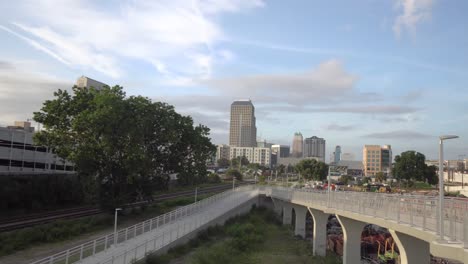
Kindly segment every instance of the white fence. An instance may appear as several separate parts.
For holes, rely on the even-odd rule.
[[[110,234],[32,263],[33,264],[69,264],[81,261],[80,263],[119,264],[126,264],[143,258],[148,253],[158,250],[182,237],[195,231],[200,227],[253,198],[260,193],[276,198],[312,207],[319,206],[331,208],[394,221],[398,223],[407,224],[426,231],[438,232],[437,211],[438,202],[437,197],[423,196],[374,193],[350,192],[331,192],[329,197],[326,191],[295,189],[280,187],[266,187],[244,186],[211,197],[121,230],[117,233],[117,245],[114,245],[114,233]],[[445,198],[444,227],[447,240],[454,242],[463,242],[468,249],[468,200],[455,198]],[[126,247],[119,247],[125,243]]]
[[[327,191],[300,190],[287,188],[277,187],[275,188],[266,188],[265,192],[273,197],[288,201],[302,203],[311,206],[322,206],[360,214],[394,221],[398,223],[407,224],[423,230],[438,233],[438,197],[417,195],[405,195],[361,192],[331,192],[329,201]],[[444,203],[444,227],[446,239],[452,242],[463,242],[466,248],[468,248],[468,200],[459,198],[447,197]]]
[[[215,195],[197,202],[180,208],[121,230],[117,231],[117,244],[119,244],[157,230],[162,230],[169,225],[180,221],[205,210],[215,204],[219,201],[229,197],[231,200],[242,203],[246,201],[233,199],[244,193],[243,192],[254,188],[250,186],[237,187],[235,191],[231,190]],[[114,232],[110,234],[74,247],[64,251],[34,262],[31,264],[71,264],[93,256],[110,249],[115,248],[114,243]],[[121,258],[128,261],[113,262],[116,263],[126,263],[140,254],[139,250],[145,247],[144,253],[158,249],[168,244],[181,237],[181,235],[194,230],[208,221],[214,220],[214,215],[207,215],[208,217],[197,218],[196,222],[186,225],[177,227],[176,229],[166,230],[160,235],[148,241],[142,245],[137,245],[134,250],[133,258],[126,257],[132,253],[126,252],[120,256],[116,257],[115,261]],[[107,261],[106,263],[114,263]]]

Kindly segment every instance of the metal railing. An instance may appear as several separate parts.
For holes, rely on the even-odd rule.
[[[114,234],[112,233],[32,263],[33,264],[71,264],[82,260],[86,263],[86,258],[96,256],[92,263],[109,264],[125,264],[141,259],[147,254],[160,249],[196,230],[200,227],[238,206],[260,193],[279,199],[312,207],[317,206],[346,211],[393,221],[429,232],[438,233],[437,216],[437,210],[438,202],[437,197],[428,196],[354,192],[331,192],[329,197],[326,191],[280,187],[259,186],[243,186],[210,197],[195,203],[181,207],[170,212],[118,231],[117,236],[117,244],[121,244],[132,239],[137,238],[122,249],[119,245],[114,244]],[[444,227],[447,231],[446,239],[452,242],[464,242],[464,248],[468,248],[468,200],[453,198],[445,198]],[[106,258],[99,254],[107,250],[116,250],[106,255],[113,257]]]
[[[438,196],[409,195],[389,194],[365,192],[347,192],[343,191],[331,192],[329,201],[328,196],[326,191],[303,189],[295,189],[280,187],[266,187],[263,192],[276,198],[292,202],[296,202],[311,206],[318,206],[331,208],[394,221],[402,224],[406,224],[424,231],[433,232],[438,234]],[[465,248],[468,248],[468,200],[452,197],[446,197],[444,204],[444,230],[448,231],[445,236],[446,241],[464,243]]]
[[[235,191],[231,190],[220,193],[186,206],[180,207],[175,210],[120,230],[117,233],[116,240],[118,244],[148,233],[157,229],[161,229],[170,224],[202,211],[220,200],[237,193],[253,189],[252,186],[237,187]],[[50,256],[36,261],[30,264],[71,264],[80,261],[85,258],[93,256],[114,246],[114,233],[110,233],[106,235]]]

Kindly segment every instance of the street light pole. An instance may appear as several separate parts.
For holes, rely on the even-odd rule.
[[[115,211],[114,227],[114,246],[116,246],[117,242],[117,221],[118,211],[122,210],[122,208],[116,208]]]
[[[439,223],[439,238],[442,242],[444,239],[444,187],[444,178],[443,163],[444,159],[443,154],[443,141],[445,140],[458,138],[458,136],[452,135],[445,135],[439,137],[439,191],[439,205],[438,209]]]

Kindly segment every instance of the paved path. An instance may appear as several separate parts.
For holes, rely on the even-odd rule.
[[[161,227],[133,238],[92,256],[88,257],[77,263],[84,264],[108,263],[119,264],[126,264],[135,259],[142,259],[146,253],[159,249],[185,235],[197,230],[201,226],[219,217],[250,200],[258,196],[258,192],[249,190],[250,191],[238,191],[224,198],[194,214],[188,216],[176,221],[166,224]]]

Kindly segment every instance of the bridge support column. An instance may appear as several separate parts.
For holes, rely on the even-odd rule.
[[[326,256],[327,238],[327,226],[329,214],[327,214],[322,211],[310,208],[308,208],[309,212],[310,212],[313,219],[313,254],[316,256]]]
[[[287,202],[283,202],[283,225],[291,225],[292,213],[292,206],[291,204]]]
[[[273,198],[271,198],[274,206],[274,211],[277,215],[281,216],[283,208],[283,202],[281,200]]]
[[[355,264],[361,262],[361,237],[363,229],[366,223],[338,215],[337,214],[337,218],[341,225],[343,232],[343,264]]]
[[[307,208],[303,206],[295,205],[294,204],[295,216],[295,227],[294,234],[303,237],[301,238],[305,238],[305,230],[306,218]]]
[[[429,243],[425,241],[409,235],[396,231],[389,229],[389,233],[390,232],[397,245],[400,252],[400,264],[423,263],[430,263],[430,247]]]

